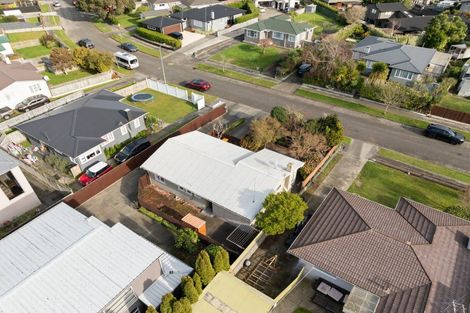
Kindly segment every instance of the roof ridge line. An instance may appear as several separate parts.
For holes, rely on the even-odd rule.
[[[409,203],[407,198],[403,197],[400,197],[394,209],[391,210],[393,210],[420,235],[428,244],[432,244],[432,240],[431,242],[427,240],[427,238],[419,231],[397,210],[398,205],[400,202],[402,200],[406,202],[412,206],[421,216],[427,220],[433,225],[437,228],[437,225],[430,220],[425,216],[418,210],[414,206]],[[433,236],[434,238],[434,233]]]
[[[357,211],[354,207],[344,196],[342,192],[342,190],[339,190],[335,187],[333,188],[337,191],[338,191],[339,195],[343,198],[345,202],[349,204],[349,205],[359,217],[369,229],[373,229],[372,228]],[[359,195],[355,194],[353,194],[364,200],[371,202],[371,200],[369,200]]]
[[[400,197],[409,203],[421,214],[433,224],[437,227],[446,227],[465,226],[470,226],[470,221],[467,220],[458,216],[430,207],[428,205],[409,199],[405,197]],[[449,216],[456,219],[461,220],[467,224],[461,225],[437,225],[428,218],[417,209],[416,208],[415,206],[410,203],[410,201],[415,202],[424,206],[432,210],[434,210],[438,212],[440,214],[444,214],[445,216]]]

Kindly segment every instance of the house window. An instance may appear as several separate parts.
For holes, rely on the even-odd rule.
[[[395,70],[394,76],[398,78],[401,78],[407,80],[412,80],[414,75],[414,74],[408,71],[400,70]]]
[[[135,119],[134,122],[134,126],[136,129],[140,127],[141,126],[140,119]]]
[[[35,93],[40,91],[41,90],[40,85],[41,84],[35,84],[30,86],[29,85],[29,89],[31,93]]]
[[[258,38],[258,32],[250,30],[247,30],[246,35],[247,37],[252,38]]]
[[[288,41],[291,42],[295,42],[295,38],[297,38],[293,35],[288,35]]]
[[[156,31],[156,27],[151,25],[147,25],[147,28],[151,30]]]
[[[85,163],[96,156],[101,154],[101,151],[98,147],[97,149],[91,152],[89,151],[87,152],[83,155],[79,157],[80,163]]]
[[[0,175],[0,188],[3,192],[8,198],[10,200],[14,199],[16,197],[24,192],[14,176],[11,172],[7,172],[7,173]]]
[[[272,34],[272,38],[280,40],[283,40],[284,38],[284,34],[280,32],[275,32],[275,30]]]
[[[373,65],[375,62],[367,60],[366,63],[366,68],[371,69]]]
[[[127,133],[127,128],[125,124],[124,126],[122,126],[120,127],[121,135],[126,135]]]
[[[102,144],[103,146],[108,144],[113,141],[114,141],[115,137],[114,139],[114,135],[111,131],[111,133],[109,133],[103,136],[102,139],[103,139],[106,141]]]
[[[180,186],[178,186],[178,190],[181,190],[179,191],[185,192],[185,188],[184,188]]]

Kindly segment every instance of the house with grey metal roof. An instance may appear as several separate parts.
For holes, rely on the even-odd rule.
[[[25,213],[38,207],[41,203],[33,189],[22,171],[20,167],[20,161],[11,156],[6,152],[0,149],[0,225],[12,220],[17,217]]]
[[[269,39],[272,40],[273,44],[280,47],[293,48],[299,47],[303,41],[311,41],[313,33],[314,27],[306,23],[299,23],[292,21],[290,16],[286,15],[278,15],[245,27],[244,30],[244,41],[250,43],[259,44],[261,40]]]
[[[333,188],[287,251],[298,258],[305,269],[307,279],[321,281],[312,292],[314,301],[335,298],[342,308],[343,312],[368,313],[444,313],[467,312],[470,305],[470,242],[470,222],[405,198],[401,198],[393,209],[344,191]]]
[[[29,139],[34,146],[45,147],[58,154],[67,158],[72,162],[80,166],[81,171],[96,161],[106,161],[104,149],[114,146],[135,136],[141,131],[146,129],[144,117],[147,113],[143,110],[120,102],[121,96],[106,90],[102,90],[97,93],[83,97],[58,109],[49,112],[19,125],[14,127],[19,130]]]
[[[354,60],[363,60],[366,64],[366,73],[370,73],[375,62],[382,62],[387,64],[390,70],[388,79],[394,81],[405,84],[415,81],[419,81],[425,76],[439,77],[444,73],[451,59],[451,55],[432,49],[401,44],[393,40],[374,36],[369,36],[361,40],[352,50]]]
[[[60,203],[34,219],[0,241],[0,278],[0,313],[44,313],[57,312],[80,313],[98,313],[106,312],[127,313],[144,312],[147,305],[159,306],[163,295],[174,290],[180,283],[182,276],[188,275],[192,272],[192,268],[119,223],[110,227],[94,217],[87,217],[64,203]]]

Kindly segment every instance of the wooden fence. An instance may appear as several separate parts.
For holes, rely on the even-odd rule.
[[[468,113],[458,111],[438,106],[433,106],[431,110],[431,114],[437,116],[465,123],[470,124],[470,114]]]
[[[303,180],[301,184],[301,189],[304,189],[308,184],[320,170],[325,164],[333,155],[337,149],[338,148],[337,144],[336,146],[332,147],[327,154],[320,162],[315,168],[308,176],[308,177]]]

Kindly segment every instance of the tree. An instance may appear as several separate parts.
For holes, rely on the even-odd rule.
[[[185,276],[181,278],[183,294],[186,298],[190,300],[191,303],[195,303],[198,301],[199,295],[199,294],[195,286],[193,279],[189,276]]]
[[[390,20],[390,28],[391,36],[393,37],[395,33],[395,31],[399,29],[401,26],[401,19],[393,18],[391,19]]]
[[[128,13],[135,9],[135,4],[134,0],[78,0],[78,7],[82,10],[86,12],[97,14],[99,18],[108,21],[112,18],[125,13]]]
[[[173,301],[172,309],[172,313],[191,313],[192,309],[191,307],[191,303],[187,298],[183,297],[183,298],[174,302]]]
[[[265,52],[266,48],[267,48],[273,45],[273,41],[271,39],[267,38],[259,40],[259,44],[262,48],[262,53],[264,56]]]
[[[270,113],[271,117],[275,118],[277,120],[282,124],[286,123],[289,117],[289,112],[285,107],[279,106],[275,106],[271,111]]]
[[[325,117],[319,118],[316,122],[316,131],[326,136],[326,139],[329,146],[332,147],[339,144],[343,139],[344,134],[344,130],[343,126],[341,122],[336,114],[330,114]]]
[[[89,52],[86,58],[86,62],[88,69],[89,70],[94,72],[101,73],[107,71],[112,67],[114,63],[112,55],[108,52],[102,52],[92,49],[94,50],[89,51]]]
[[[383,84],[380,92],[381,98],[385,105],[384,114],[387,114],[388,111],[390,106],[399,106],[403,102],[403,98],[404,96],[401,89],[398,85],[398,83],[394,83],[390,82],[389,83],[385,83]]]
[[[276,235],[284,233],[286,230],[293,229],[304,217],[304,213],[308,206],[299,195],[285,191],[277,194],[272,193],[268,195],[263,203],[263,210],[258,213],[256,219],[256,223],[257,227],[263,230],[267,235]]]
[[[54,36],[50,34],[44,34],[40,39],[40,43],[44,46],[48,48],[52,48],[52,47],[56,46],[57,43]]]
[[[173,304],[176,300],[176,299],[172,293],[166,293],[162,298],[162,302],[160,306],[160,312],[163,313],[173,313],[173,308],[172,310]]]
[[[218,120],[212,124],[213,128],[213,133],[217,138],[221,139],[223,135],[227,130],[227,124],[222,123],[220,120]]]
[[[51,52],[50,57],[51,63],[54,69],[60,71],[61,71],[66,74],[67,73],[66,71],[72,68],[76,65],[75,64],[72,53],[69,49],[65,48],[54,48]]]
[[[352,6],[354,7],[347,8],[345,12],[342,13],[342,15],[348,24],[351,24],[362,21],[364,20],[366,11],[366,7],[360,6]]]
[[[441,51],[446,49],[448,45],[459,43],[466,38],[467,31],[467,27],[460,16],[456,16],[443,13],[433,18],[430,23],[425,29],[425,33],[422,38],[423,47],[434,48]]]
[[[193,275],[193,277],[194,285],[199,295],[202,294],[202,290],[203,291],[201,278],[197,272],[196,271]]]
[[[294,158],[302,160],[311,159],[323,159],[324,152],[328,150],[328,146],[327,141],[324,135],[312,133],[305,129],[301,129],[295,133],[295,136],[292,136],[292,142],[290,146],[290,150],[293,154]]]
[[[197,232],[189,228],[180,228],[176,230],[175,241],[175,247],[180,248],[182,248],[191,253],[193,253],[197,251],[198,245],[200,240],[198,235]]]
[[[381,80],[383,81],[387,79],[389,70],[388,71],[388,66],[386,63],[382,62],[374,62],[372,66],[372,70],[370,75],[370,79],[373,81],[377,80]]]
[[[215,272],[218,273],[221,271],[228,271],[230,268],[230,263],[229,256],[228,252],[221,246],[212,244],[205,248],[211,259]]]
[[[74,62],[80,67],[85,69],[86,68],[88,67],[87,62],[87,57],[89,53],[90,50],[86,48],[82,47],[78,47],[74,49],[72,53]]]
[[[279,138],[280,134],[281,124],[276,120],[269,116],[261,119],[253,120],[250,125],[250,133],[243,139],[241,143],[242,147],[255,151],[265,147],[269,143],[273,142]]]
[[[201,280],[204,286],[207,286],[210,282],[215,276],[215,272],[212,265],[210,258],[208,254],[205,250],[201,250],[203,251],[200,251],[196,259],[195,266],[195,270],[201,278]]]
[[[362,60],[358,61],[357,61],[356,65],[356,69],[361,73],[365,71],[366,67],[366,63]]]
[[[158,313],[158,311],[154,308],[156,307],[150,306],[148,306],[146,312],[144,313]]]

